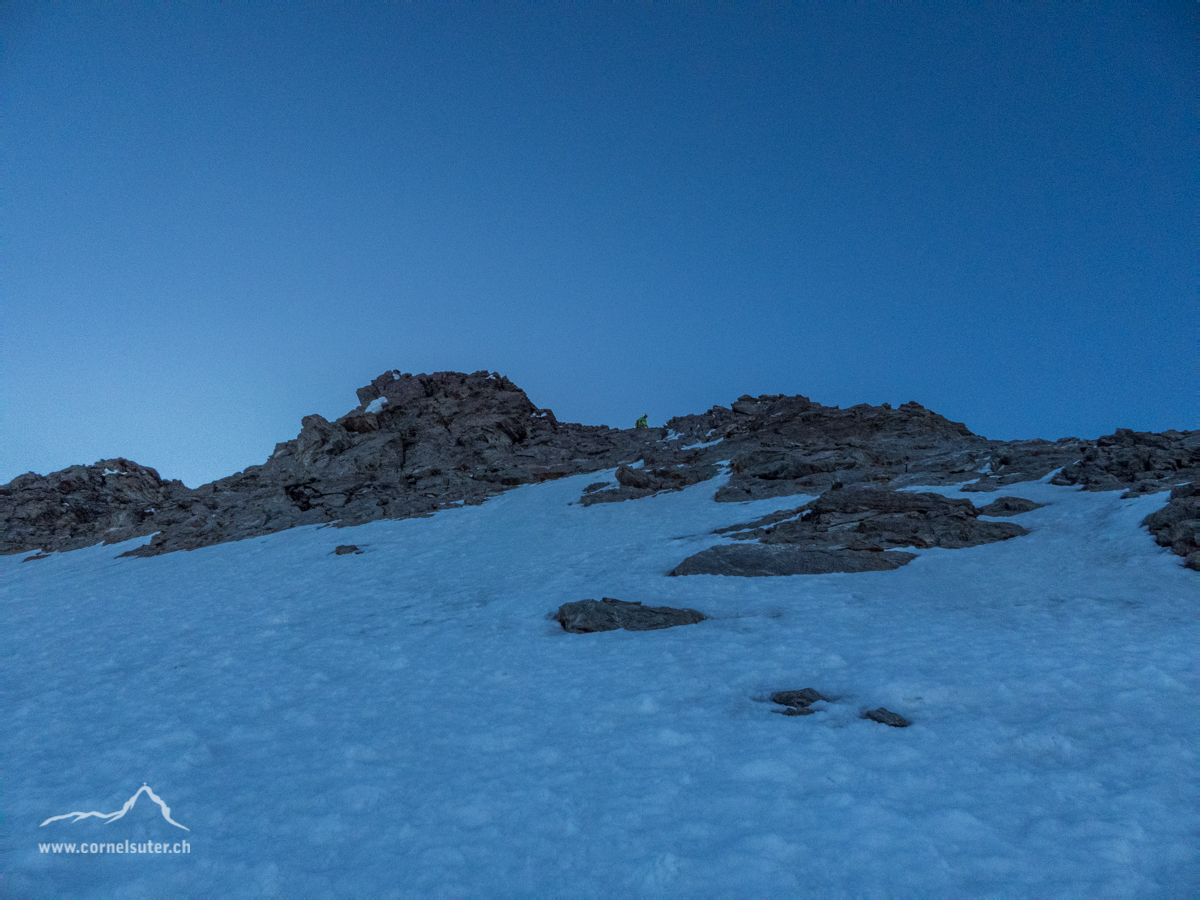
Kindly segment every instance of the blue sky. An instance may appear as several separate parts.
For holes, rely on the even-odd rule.
[[[831,406],[916,400],[992,438],[1095,436],[1120,428],[1196,428],[1197,13],[1194,4],[345,4],[10,4],[3,7],[4,441],[0,480],[123,454],[193,486],[261,462],[314,411],[332,419],[356,405],[354,390],[383,371],[500,370],[561,419],[628,427],[644,412],[653,424],[750,393],[801,393]]]

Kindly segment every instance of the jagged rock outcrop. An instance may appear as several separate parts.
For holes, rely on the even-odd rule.
[[[1168,547],[1175,553],[1184,557],[1184,565],[1191,569],[1200,571],[1200,482],[1179,485],[1172,489],[1168,504],[1162,509],[1148,516],[1141,523],[1151,531],[1160,546]]]
[[[1061,485],[1079,485],[1087,490],[1110,490],[1125,489],[1130,496],[1170,489],[1182,481],[1194,481],[1200,478],[1200,432],[1165,431],[1161,433],[1135,432],[1129,429],[1118,429],[1114,434],[1101,437],[1083,450],[1082,459],[1065,466],[1050,482]]]
[[[67,551],[105,542],[109,543],[154,533],[170,520],[170,513],[191,493],[180,481],[163,481],[157,471],[122,458],[114,458],[87,465],[77,465],[45,476],[29,473],[19,476],[3,488],[1,496],[4,526],[0,552],[7,554],[37,549]]]
[[[0,489],[0,513],[4,520],[3,553],[68,549],[156,534],[150,543],[132,552],[137,557],[200,547],[310,524],[354,525],[378,519],[423,516],[452,505],[477,504],[508,488],[586,472],[616,468],[616,482],[593,482],[578,500],[583,505],[638,499],[711,479],[727,461],[731,477],[714,499],[733,502],[789,495],[826,493],[839,486],[891,491],[908,485],[974,482],[965,489],[988,491],[1063,469],[1055,480],[1094,489],[1161,490],[1198,477],[1199,432],[1173,432],[1151,435],[1122,431],[1098,441],[990,441],[918,405],[827,407],[801,396],[743,396],[730,406],[670,420],[665,428],[615,429],[558,422],[551,411],[537,408],[511,380],[489,372],[410,375],[391,370],[358,391],[360,405],[332,423],[317,414],[303,418],[299,436],[278,445],[268,461],[193,490],[128,460],[110,460],[43,476],[27,473]],[[970,523],[957,523],[973,533],[985,534]],[[841,549],[820,542],[810,549]]]
[[[26,522],[48,520],[44,504],[30,504],[22,490],[40,475],[21,476],[0,493],[6,524],[6,553],[38,548],[67,549],[100,541],[117,542],[159,531],[152,541],[129,555],[148,556],[180,549],[191,549],[310,524],[354,525],[378,519],[424,515],[453,504],[477,504],[507,488],[610,467],[639,456],[654,434],[558,423],[551,411],[537,408],[508,378],[486,372],[409,375],[389,371],[358,391],[361,406],[332,423],[318,415],[305,416],[299,436],[278,446],[266,463],[192,490],[173,482],[169,500],[139,496],[133,505],[114,497],[119,511],[158,504],[153,522],[139,521],[130,512],[78,535],[55,525],[31,529]],[[106,507],[106,502],[83,497],[89,509]]]
[[[603,597],[601,601],[590,599],[562,604],[553,617],[567,632],[580,634],[622,629],[634,631],[656,630],[682,625],[699,623],[707,617],[693,609],[660,606],[647,607],[638,602],[629,602]]]

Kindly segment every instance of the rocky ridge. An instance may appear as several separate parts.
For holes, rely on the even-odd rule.
[[[498,372],[405,374],[393,369],[358,390],[359,406],[331,423],[319,415],[306,416],[297,438],[278,444],[268,461],[193,490],[127,459],[111,459],[46,475],[27,473],[0,489],[4,552],[60,551],[154,534],[153,540],[128,555],[146,556],[237,540],[309,524],[355,525],[379,519],[423,516],[451,506],[477,504],[514,486],[615,468],[615,481],[595,482],[578,499],[582,505],[635,499],[709,480],[727,463],[730,477],[714,499],[729,502],[802,494],[823,496],[774,523],[747,523],[742,546],[888,557],[894,546],[962,546],[1021,533],[1016,524],[981,522],[961,502],[895,490],[909,486],[974,482],[963,489],[990,491],[1057,472],[1052,481],[1093,490],[1122,489],[1131,494],[1165,490],[1200,478],[1200,432],[1136,433],[1125,429],[1098,440],[991,441],[919,405],[827,407],[801,396],[743,396],[729,406],[671,419],[664,428],[617,429],[560,422]],[[871,511],[848,507],[867,498]],[[896,503],[926,505],[900,511]]]

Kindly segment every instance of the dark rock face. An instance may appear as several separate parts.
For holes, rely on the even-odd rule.
[[[866,719],[894,727],[901,728],[908,727],[911,723],[901,715],[890,711],[881,707],[874,710],[862,713],[862,718]]]
[[[131,555],[145,556],[246,538],[307,524],[357,525],[378,519],[424,516],[452,505],[475,505],[511,487],[616,467],[616,485],[598,481],[583,492],[581,505],[636,499],[683,488],[714,477],[719,462],[729,461],[731,477],[714,498],[728,502],[865,487],[881,493],[916,484],[954,484],[976,479],[973,489],[987,491],[1041,477],[1063,466],[1055,482],[1144,493],[1200,478],[1200,432],[1168,432],[1158,435],[1122,431],[1098,441],[990,441],[912,402],[898,407],[826,407],[801,396],[742,396],[730,406],[669,420],[666,428],[615,429],[558,422],[551,411],[538,408],[508,378],[488,372],[409,375],[391,370],[358,391],[360,406],[332,423],[317,415],[305,417],[298,437],[280,444],[267,462],[193,490],[127,460],[108,460],[43,476],[27,473],[0,489],[4,553],[64,550],[159,533]],[[891,546],[964,546],[1004,536],[1004,523],[971,523],[963,516],[932,516],[942,524],[904,524],[912,510],[889,512],[896,530],[927,542]],[[808,549],[881,549],[883,519],[855,530],[857,544],[818,539]],[[786,537],[792,526],[782,521],[774,536],[758,536],[765,542],[805,542]]]
[[[1077,484],[1088,490],[1108,490],[1125,489],[1133,494],[1157,492],[1168,489],[1181,482],[1200,480],[1200,432],[1167,431],[1162,433],[1135,432],[1128,429],[1118,429],[1114,434],[1102,437],[1084,450],[1081,459],[1067,466],[1050,481],[1054,484],[1065,485]]]
[[[1005,496],[977,509],[978,514],[996,517],[1017,515],[1043,507],[1046,504],[1039,504],[1023,498]]]
[[[360,554],[363,552],[355,545],[339,545],[333,550],[334,554],[341,556],[341,555]]]
[[[627,602],[605,597],[600,602],[591,599],[563,604],[552,618],[560,623],[565,631],[578,634],[624,629],[634,631],[653,630],[698,623],[707,617],[695,610],[666,607],[646,607],[638,602]]]
[[[2,553],[8,554],[37,549],[66,551],[102,543],[115,543],[159,531],[189,491],[180,481],[163,481],[156,471],[122,458],[114,458],[83,466],[73,466],[46,476],[29,473],[19,476],[0,490],[0,502],[4,523]]]
[[[850,573],[891,570],[906,564],[915,558],[915,554],[900,552],[875,552],[848,550],[806,549],[789,546],[772,546],[748,543],[739,545],[718,545],[690,556],[669,572],[670,576],[697,575],[718,575],[748,577]]]
[[[1151,532],[1160,546],[1168,547],[1176,554],[1185,557],[1184,566],[1200,572],[1200,482],[1194,481],[1187,484],[1177,486],[1172,489],[1169,502],[1163,509],[1146,517],[1142,522]]]

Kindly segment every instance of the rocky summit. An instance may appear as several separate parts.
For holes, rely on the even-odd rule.
[[[742,396],[730,405],[672,419],[662,428],[614,428],[563,423],[498,372],[407,374],[393,369],[358,390],[359,405],[334,422],[310,414],[294,439],[279,444],[266,462],[193,490],[127,459],[109,459],[45,475],[23,474],[0,489],[4,553],[61,551],[153,535],[152,540],[125,555],[146,556],[213,545],[309,524],[355,525],[379,519],[427,516],[450,506],[478,504],[509,488],[587,472],[615,471],[611,479],[590,483],[578,500],[583,505],[634,500],[695,485],[728,470],[729,480],[714,493],[716,501],[731,502],[795,495],[819,495],[817,500],[731,530],[735,542],[681,564],[676,574],[780,574],[894,569],[912,557],[894,548],[963,547],[1024,535],[1021,525],[979,518],[1018,515],[1037,506],[1018,496],[1003,496],[982,509],[932,493],[897,492],[909,486],[963,484],[963,490],[1010,493],[1013,485],[1053,475],[1052,483],[1137,494],[1173,490],[1171,508],[1152,523],[1158,540],[1196,565],[1196,483],[1200,477],[1200,432],[1141,433],[1123,429],[1097,440],[990,441],[912,401],[899,406],[828,407],[802,396]]]

